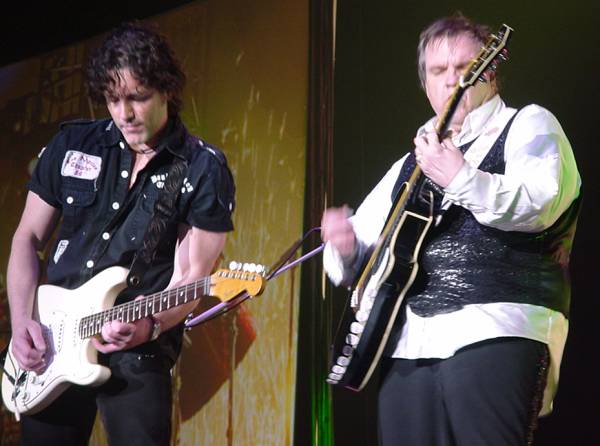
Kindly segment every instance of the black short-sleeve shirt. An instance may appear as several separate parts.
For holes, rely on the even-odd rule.
[[[176,208],[176,214],[163,235],[151,267],[147,270],[141,287],[135,290],[124,289],[117,301],[128,300],[140,294],[147,294],[165,289],[172,274],[178,223],[182,223],[212,232],[225,232],[233,229],[231,216],[234,208],[234,183],[224,155],[220,150],[189,134],[179,119],[171,119],[166,134],[158,147],[157,153],[139,173],[133,186],[129,186],[134,157],[121,133],[111,120],[67,122],[41,153],[28,188],[50,205],[61,210],[62,218],[54,246],[49,254],[47,269],[48,283],[70,289],[76,288],[104,269],[116,265],[129,267],[135,253],[139,248],[154,210],[154,204],[163,188],[172,161],[177,157],[186,160],[187,169]]]

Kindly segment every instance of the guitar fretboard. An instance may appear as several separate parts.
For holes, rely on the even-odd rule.
[[[98,313],[87,316],[81,319],[78,330],[79,335],[82,339],[96,335],[100,333],[103,325],[108,322],[115,320],[127,323],[135,321],[186,303],[190,302],[208,294],[210,290],[211,278],[207,277],[195,282],[172,289],[152,294],[143,298],[118,305]]]

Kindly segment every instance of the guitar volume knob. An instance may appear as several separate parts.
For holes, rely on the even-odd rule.
[[[351,334],[352,333],[358,335],[362,334],[364,327],[361,323],[357,322],[353,322],[350,327]]]
[[[333,383],[337,383],[342,377],[343,376],[333,372],[329,374],[328,377],[331,380],[336,382]]]
[[[336,374],[342,375],[345,373],[346,369],[346,367],[338,366],[339,365],[334,365],[332,368],[332,372]]]
[[[347,367],[350,362],[350,358],[346,356],[339,356],[336,361],[338,365],[345,367]]]
[[[354,349],[349,345],[345,345],[342,349],[342,354],[347,357],[349,357],[353,355]]]
[[[360,311],[356,312],[355,317],[358,322],[365,322],[368,320],[369,314],[367,311],[359,310]]]
[[[347,335],[346,340],[347,344],[352,345],[350,346],[355,346],[357,345],[360,338],[355,334],[350,333],[350,334]]]

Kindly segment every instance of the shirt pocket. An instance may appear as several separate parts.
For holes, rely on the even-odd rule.
[[[96,199],[96,191],[91,187],[87,188],[83,187],[75,187],[72,185],[65,185],[62,191],[62,198],[63,220],[61,229],[64,237],[68,238],[84,225],[87,221],[92,206]]]
[[[143,190],[140,195],[139,201],[139,205],[142,210],[148,214],[153,215],[154,213],[154,207],[159,195],[162,191],[162,189],[158,189],[153,186],[152,187],[148,187]]]

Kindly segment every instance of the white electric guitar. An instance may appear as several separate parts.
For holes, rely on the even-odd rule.
[[[110,369],[97,363],[97,352],[90,339],[101,333],[102,325],[113,320],[132,322],[209,295],[225,302],[243,293],[258,296],[264,289],[263,267],[252,264],[250,268],[233,263],[239,269],[222,269],[209,276],[187,285],[145,296],[146,297],[113,307],[117,294],[124,288],[128,270],[117,266],[106,269],[76,289],[70,290],[50,285],[43,285],[38,288],[34,309],[34,316],[42,325],[47,346],[45,370],[39,374],[21,369],[12,354],[12,341],[8,348],[2,380],[2,398],[7,408],[19,418],[19,414],[33,414],[47,407],[71,384],[97,386],[105,382],[110,376]]]

